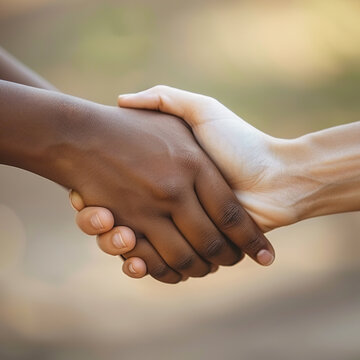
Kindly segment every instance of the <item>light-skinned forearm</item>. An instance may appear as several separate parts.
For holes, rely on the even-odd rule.
[[[298,220],[329,214],[360,210],[360,121],[308,134],[294,140],[274,141],[275,156],[283,160],[283,175],[289,183],[289,189],[292,193],[294,207],[298,216]]]

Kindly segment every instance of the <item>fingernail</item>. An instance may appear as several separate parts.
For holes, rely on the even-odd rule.
[[[132,263],[130,263],[128,267],[128,268],[130,272],[130,273],[135,274],[137,273],[135,269],[134,268]]]
[[[97,230],[102,230],[104,227],[99,216],[96,214],[92,216],[90,220],[93,227]]]
[[[267,250],[263,249],[264,250],[260,250],[257,255],[257,259],[260,264],[266,266],[268,266],[272,264],[275,258],[274,255]]]
[[[120,233],[117,233],[113,235],[112,240],[114,246],[118,248],[126,248],[126,244],[123,239]]]

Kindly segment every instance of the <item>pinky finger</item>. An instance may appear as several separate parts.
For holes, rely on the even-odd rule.
[[[147,268],[145,262],[140,258],[136,257],[132,257],[124,261],[122,269],[124,273],[128,276],[132,278],[141,278],[147,275]]]

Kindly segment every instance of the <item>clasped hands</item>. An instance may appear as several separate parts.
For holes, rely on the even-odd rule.
[[[240,261],[245,253],[261,265],[270,265],[275,257],[273,248],[263,233],[272,229],[296,222],[300,216],[300,210],[295,206],[297,198],[296,188],[285,170],[289,167],[289,151],[296,151],[296,145],[287,140],[276,139],[254,128],[213,98],[163,86],[158,86],[139,93],[120,96],[117,104],[123,108],[154,110],[158,112],[147,112],[146,116],[133,110],[125,113],[126,123],[119,131],[127,134],[125,138],[119,138],[119,149],[106,149],[114,157],[103,157],[103,166],[112,167],[115,157],[121,157],[121,166],[112,174],[107,172],[100,182],[117,191],[107,192],[84,184],[71,192],[71,202],[78,211],[77,223],[85,233],[98,236],[98,245],[105,252],[112,255],[122,255],[125,259],[123,271],[134,278],[150,274],[156,279],[168,283],[176,283],[189,277],[200,277],[216,270],[219,265],[232,265]],[[108,134],[99,133],[99,137],[115,136],[116,122],[109,120]],[[101,208],[95,194],[102,193]],[[160,111],[174,116],[160,115]],[[95,172],[93,176],[103,176]]]
[[[98,244],[105,253],[124,256],[124,272],[133,277],[141,277],[148,274],[163,282],[176,283],[189,277],[201,277],[215,270],[221,265],[232,265],[240,261],[246,254],[261,265],[270,265],[275,257],[273,248],[264,235],[266,231],[308,218],[337,213],[360,210],[360,122],[355,122],[311,133],[289,140],[274,138],[254,128],[214,99],[163,86],[159,86],[139,93],[119,97],[119,107],[106,106],[62,93],[0,49],[0,154],[0,164],[17,167],[34,173],[72,190],[71,202],[78,211],[77,220],[80,227],[86,233],[98,236]]]

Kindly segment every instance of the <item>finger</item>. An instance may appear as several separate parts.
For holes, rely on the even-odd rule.
[[[112,229],[114,225],[114,218],[111,212],[107,209],[99,207],[86,207],[76,215],[76,220],[77,224],[82,231],[89,235],[96,235],[104,233]]]
[[[141,278],[147,275],[147,268],[145,262],[140,258],[136,257],[132,257],[124,261],[122,269],[124,273],[128,276],[132,278]]]
[[[97,242],[100,249],[104,252],[111,255],[121,255],[126,253],[134,249],[136,245],[136,237],[134,233],[130,228],[123,226],[118,226],[113,228],[109,231],[103,234],[97,236]]]
[[[206,110],[207,106],[213,99],[209,97],[162,85],[159,85],[138,93],[121,95],[118,98],[118,105],[121,107],[137,108],[155,110],[171,114],[182,118],[191,125],[194,119],[201,118],[201,111]]]
[[[209,162],[209,166],[205,166],[199,171],[198,176],[195,182],[195,188],[200,201],[210,217],[214,222],[220,231],[226,235],[233,243],[242,249],[242,250],[261,265],[268,266],[274,261],[275,255],[273,247],[245,210],[241,206],[232,190],[229,187],[217,169]]]
[[[143,259],[146,265],[148,273],[154,278],[162,282],[167,283],[171,283],[175,284],[182,280],[182,276],[169,267],[155,249],[146,238],[141,237],[136,239],[136,245],[134,249],[128,253],[121,255],[126,259],[137,257]]]
[[[178,229],[180,229],[184,237],[188,240],[199,255],[210,263],[220,265],[232,265],[240,261],[243,257],[242,252],[223,236],[210,219],[204,210],[195,194],[194,193],[194,198],[188,200],[184,206],[178,206],[172,215],[174,223],[175,223]]]
[[[149,230],[145,233],[148,239],[164,260],[169,266],[184,277],[200,277],[204,276],[210,272],[210,265],[201,258],[184,238],[171,220],[162,219],[154,223],[153,221]]]
[[[214,273],[218,271],[219,267],[218,265],[212,264],[211,270],[210,273]]]
[[[85,204],[82,198],[79,193],[74,190],[70,190],[69,195],[70,202],[73,208],[78,211],[82,210],[85,206]]]

